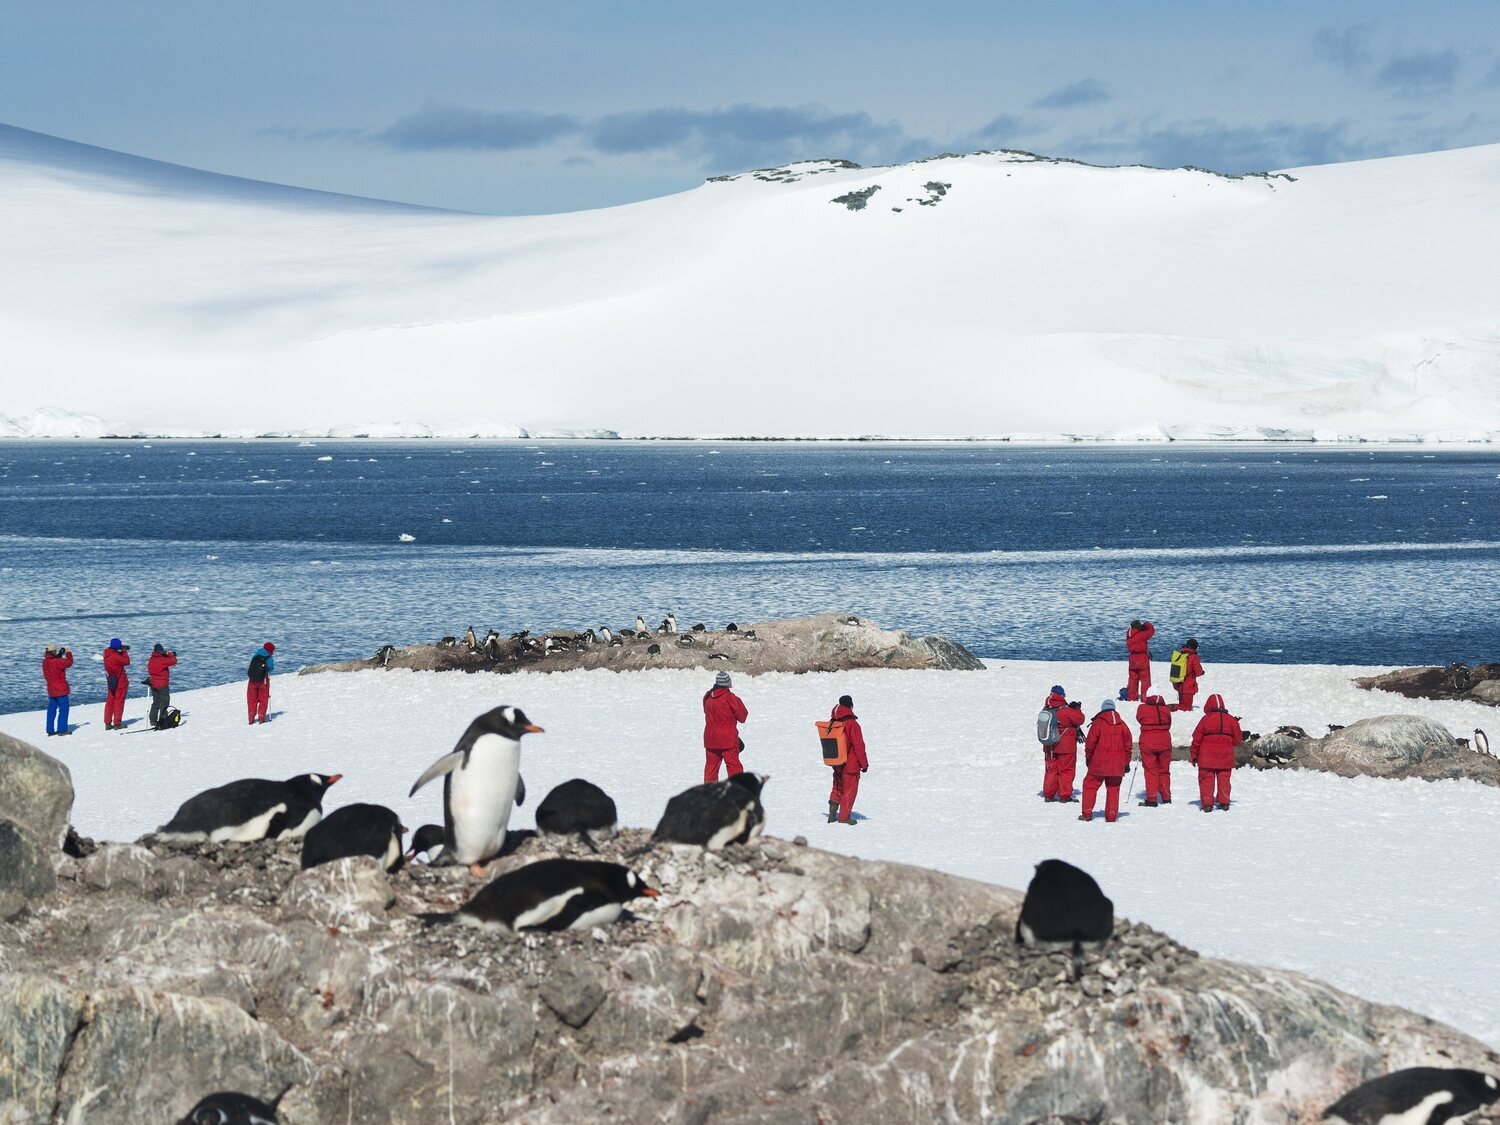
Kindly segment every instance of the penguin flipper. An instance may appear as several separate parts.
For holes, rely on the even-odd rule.
[[[420,913],[415,916],[423,922],[429,925],[445,925],[453,923],[456,919],[457,915],[454,913]]]
[[[517,786],[514,801],[514,805],[519,806],[524,805],[526,794],[526,789],[524,781],[524,777],[518,774],[517,779]]]
[[[409,797],[414,795],[427,784],[437,778],[448,774],[462,763],[467,755],[467,750],[455,750],[434,762],[421,776],[409,792]]]

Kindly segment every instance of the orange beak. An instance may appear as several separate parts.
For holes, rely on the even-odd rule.
[[[328,780],[328,784],[331,785],[342,779],[343,775],[341,774],[330,775]]]
[[[528,724],[523,728],[526,732],[533,733],[545,733],[544,729],[534,724]]]
[[[643,896],[654,898],[659,897],[661,892],[659,890],[652,888],[644,888],[642,892]]]

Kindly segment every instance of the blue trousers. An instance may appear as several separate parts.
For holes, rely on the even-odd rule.
[[[56,732],[66,732],[68,728],[68,722],[70,699],[69,694],[48,698],[46,729],[48,735],[52,735]]]

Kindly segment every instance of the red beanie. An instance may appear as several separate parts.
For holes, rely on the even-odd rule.
[[[274,653],[275,649],[275,644],[271,642],[267,642],[262,646],[268,654]]]

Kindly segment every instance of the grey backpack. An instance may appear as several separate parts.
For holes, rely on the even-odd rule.
[[[1057,717],[1057,710],[1053,708],[1045,708],[1038,713],[1037,720],[1037,737],[1039,742],[1046,746],[1056,745],[1061,739],[1061,732]]]

